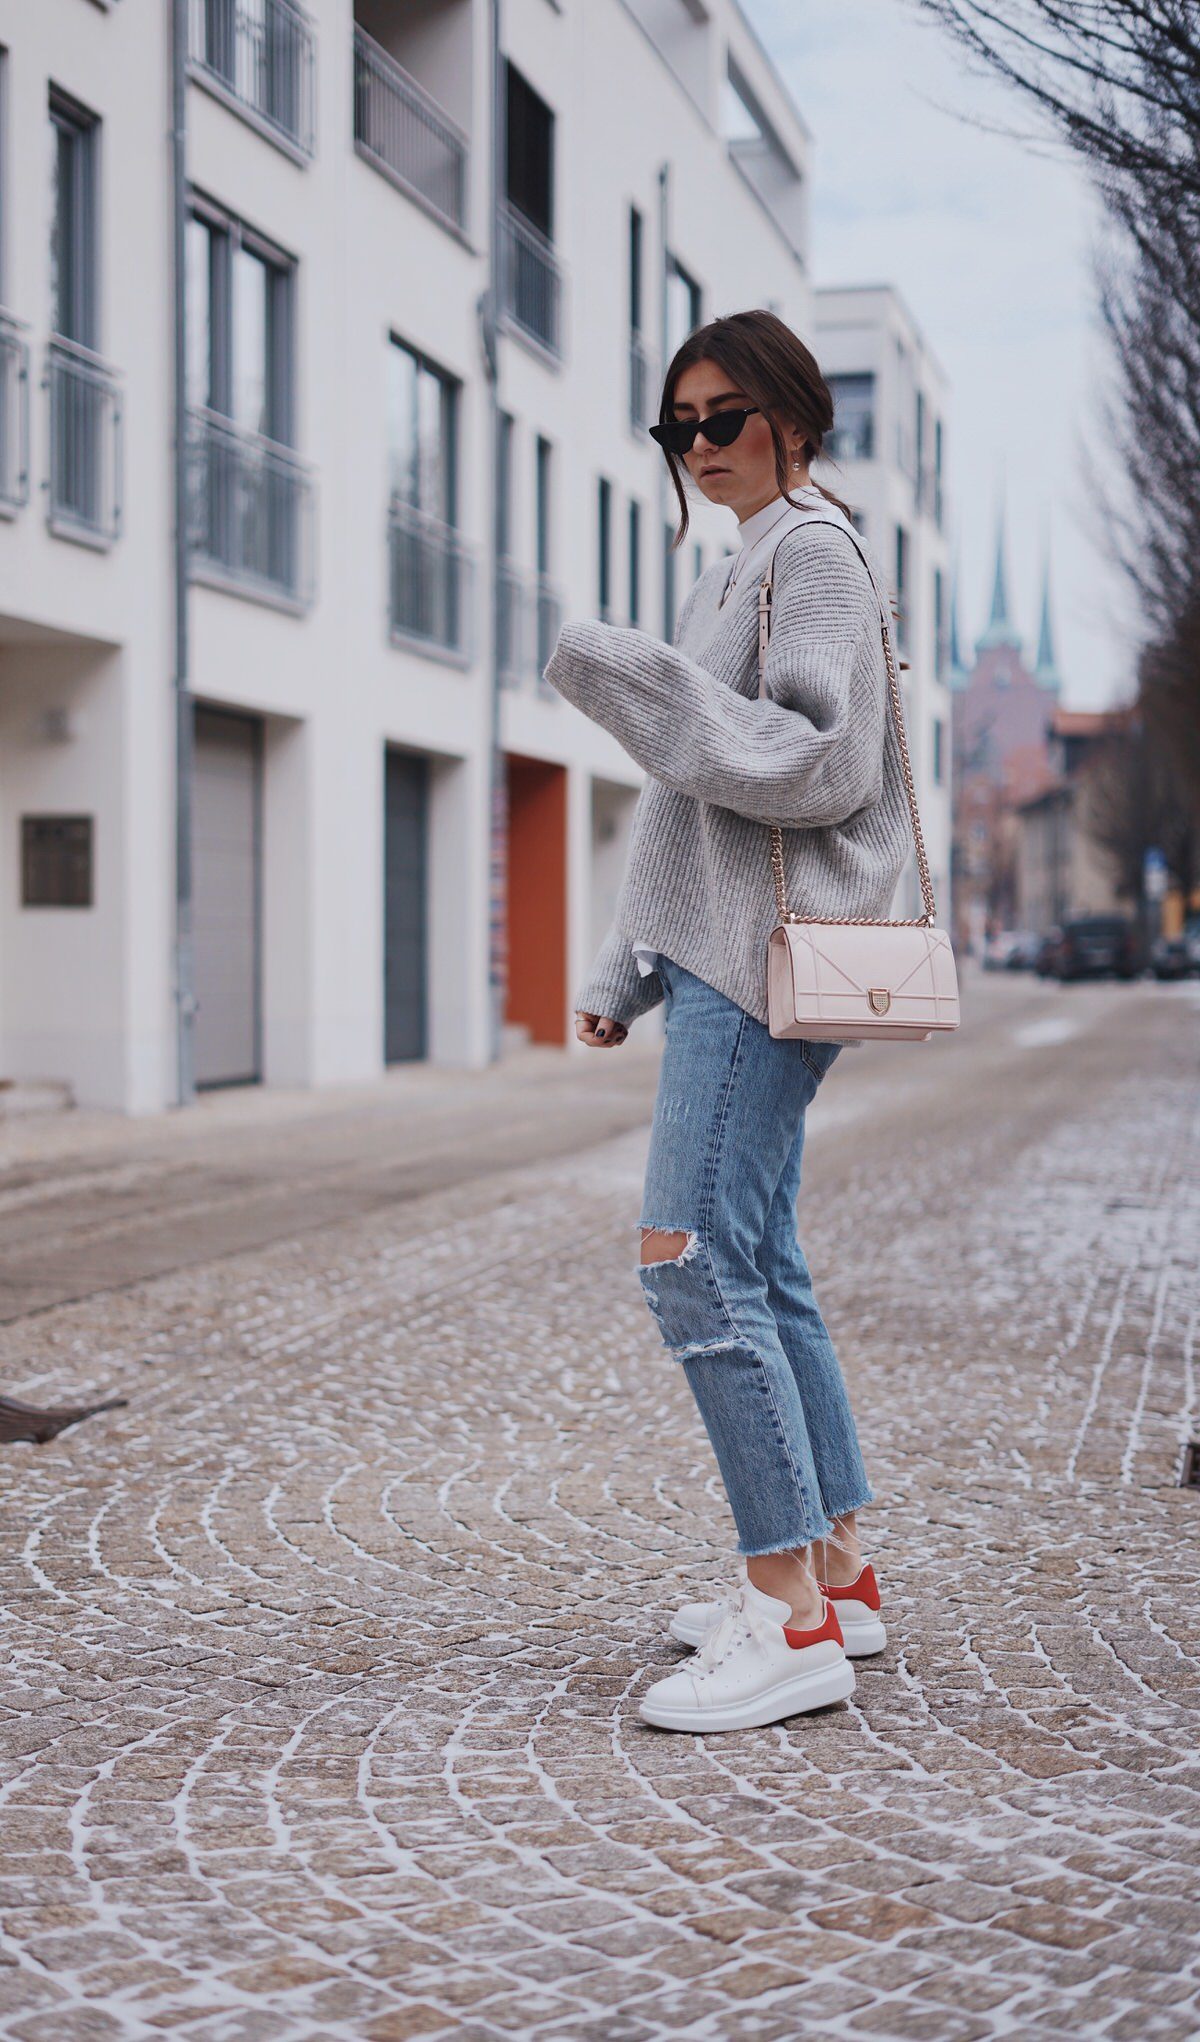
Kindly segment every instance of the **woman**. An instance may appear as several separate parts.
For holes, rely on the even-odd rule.
[[[767,1028],[765,953],[775,914],[767,824],[783,825],[788,900],[801,915],[885,917],[911,839],[898,748],[886,705],[879,574],[867,564],[844,506],[809,480],[833,417],[832,397],[811,353],[777,316],[758,309],[714,321],[688,337],[667,371],[657,427],[680,505],[679,544],[689,524],[684,479],[737,517],[742,551],[700,576],[682,608],[672,649],[646,634],[590,621],[565,625],[546,673],[557,689],[618,738],[649,775],[640,793],[614,926],[578,999],[577,1036],[590,1047],[617,1047],[636,1018],[664,1000],[667,1030],[646,1176],[639,1276],[666,1345],[683,1367],[715,1452],[736,1525],[745,1576],[725,1600],[681,1610],[671,1630],[701,1650],[642,1697],[641,1716],[662,1727],[704,1732],[771,1722],[847,1696],[855,1683],[849,1656],[883,1648],[876,1578],[861,1554],[856,1513],[871,1497],[844,1382],[795,1231],[806,1108],[839,1052],[838,1044],[772,1038]],[[759,697],[757,588],[774,557],[772,624]]]

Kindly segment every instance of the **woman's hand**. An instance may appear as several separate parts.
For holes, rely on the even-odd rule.
[[[625,1025],[609,1017],[581,1012],[576,1012],[576,1034],[578,1039],[588,1046],[606,1048],[620,1045],[626,1038],[628,1031]]]

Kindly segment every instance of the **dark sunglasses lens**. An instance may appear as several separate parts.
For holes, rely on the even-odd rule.
[[[677,456],[683,456],[690,452],[698,432],[702,432],[704,438],[710,445],[723,448],[732,444],[741,433],[748,415],[748,408],[714,413],[702,421],[691,420],[671,421],[654,425],[649,428],[652,437],[669,452]]]
[[[650,426],[650,434],[665,450],[676,455],[684,455],[691,449],[697,428],[695,421],[669,421]]]
[[[747,412],[743,408],[714,414],[703,422],[703,435],[712,445],[723,448],[732,444],[740,434],[746,422]]]

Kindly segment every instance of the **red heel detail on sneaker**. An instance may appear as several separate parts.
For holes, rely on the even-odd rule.
[[[854,1600],[862,1603],[877,1614],[881,1607],[881,1596],[872,1565],[868,1562],[863,1565],[853,1582],[845,1585],[835,1585],[823,1582],[818,1583],[824,1596],[835,1602],[839,1600]]]
[[[826,1599],[824,1603],[824,1616],[820,1626],[802,1629],[787,1625],[782,1626],[788,1645],[795,1649],[802,1649],[828,1640],[840,1645],[845,1645],[839,1619],[831,1601]]]

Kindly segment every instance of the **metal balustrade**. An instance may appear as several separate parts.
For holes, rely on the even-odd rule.
[[[389,612],[391,633],[395,640],[422,642],[466,658],[470,651],[470,602],[473,584],[473,561],[469,551],[454,528],[396,497],[389,508]]]
[[[120,533],[122,502],[122,401],[116,372],[95,353],[75,342],[56,335],[47,343],[44,382],[49,401],[48,521],[53,531],[110,542]]]
[[[526,576],[509,562],[501,560],[497,569],[496,663],[501,685],[518,687],[529,673],[535,653],[536,616],[532,589]]]
[[[502,205],[500,212],[500,303],[505,314],[517,328],[553,357],[562,356],[562,273],[552,243],[511,205]]]
[[[563,619],[564,607],[561,590],[544,576],[538,576],[535,586],[536,621],[536,643],[535,650],[536,670],[539,686],[551,699],[560,700],[557,691],[544,679],[544,670],[554,650]]]
[[[313,590],[313,484],[311,470],[287,447],[240,428],[220,414],[199,409],[190,413],[187,481],[189,545],[193,559],[205,573],[234,586],[286,598],[302,606],[311,601]]]
[[[461,231],[465,226],[468,147],[466,137],[417,81],[359,26],[354,30],[354,137],[358,149],[377,167],[426,204],[447,223]]]
[[[227,92],[238,103],[310,158],[315,148],[315,41],[312,23],[294,0],[189,0],[189,53],[192,66]]]
[[[27,503],[29,491],[29,353],[20,324],[5,312],[0,311],[0,512],[14,513]]]

